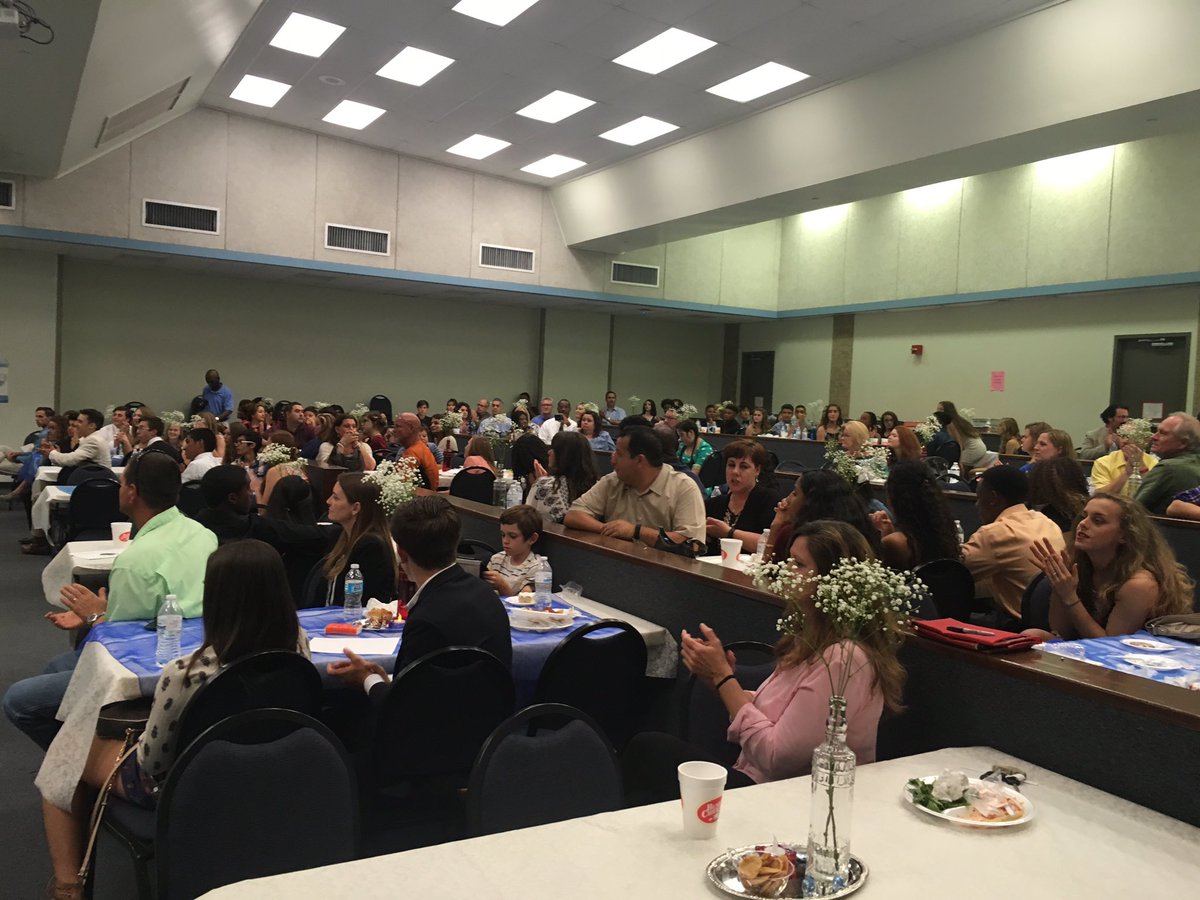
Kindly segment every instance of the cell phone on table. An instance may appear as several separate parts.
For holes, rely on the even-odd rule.
[[[157,621],[156,617],[150,620],[143,626],[143,630],[152,632],[156,631],[157,627]]]

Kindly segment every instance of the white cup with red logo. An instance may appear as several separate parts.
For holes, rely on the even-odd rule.
[[[682,809],[683,828],[686,836],[700,839],[712,837],[716,832],[727,774],[726,768],[717,764],[703,761],[692,761],[679,764],[678,769]]]
[[[742,549],[743,543],[741,539],[733,538],[722,538],[720,542],[721,562],[723,566],[734,567],[738,566],[738,557]]]
[[[111,534],[113,543],[127,543],[131,538],[132,523],[128,522],[113,522],[111,525]]]

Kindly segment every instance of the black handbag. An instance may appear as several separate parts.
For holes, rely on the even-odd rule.
[[[659,527],[658,536],[653,548],[662,551],[694,559],[704,545],[699,542],[685,539],[677,543],[671,539],[664,528]]]

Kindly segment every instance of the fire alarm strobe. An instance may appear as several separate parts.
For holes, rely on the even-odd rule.
[[[911,345],[911,354],[915,356],[919,356],[923,355],[923,345],[919,344]]]

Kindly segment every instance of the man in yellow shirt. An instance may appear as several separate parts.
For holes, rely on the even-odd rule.
[[[1117,435],[1119,449],[1096,459],[1093,464],[1091,476],[1094,489],[1097,493],[1102,492],[1132,496],[1132,492],[1128,488],[1128,473],[1132,464],[1136,462],[1143,477],[1159,463],[1158,459],[1143,451],[1135,444],[1123,436]]]

